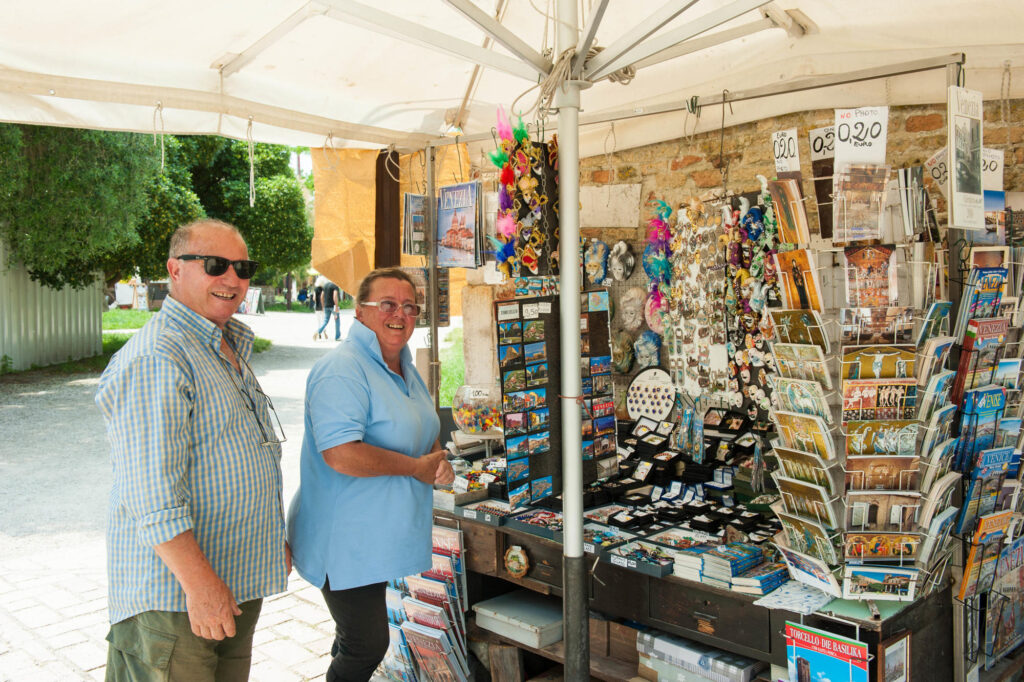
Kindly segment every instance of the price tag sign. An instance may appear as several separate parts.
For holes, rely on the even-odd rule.
[[[551,314],[552,308],[550,301],[539,302],[539,312],[542,314]]]
[[[982,148],[982,185],[983,191],[998,192],[1002,192],[1004,188],[1003,184],[1004,180],[1003,176],[1004,154],[1002,150]]]
[[[465,518],[476,520],[477,518],[477,510],[472,510],[467,509],[462,511]]]
[[[503,304],[498,306],[497,316],[499,321],[505,321],[517,319],[519,318],[519,303],[514,303],[512,304]]]
[[[800,163],[796,127],[776,132],[772,136],[772,144],[774,160],[777,173],[800,171]]]
[[[835,154],[835,126],[827,126],[827,127],[809,130],[810,156],[812,163],[821,160],[834,158]]]
[[[621,556],[616,555],[612,555],[610,558],[611,563],[618,566],[623,567],[628,567],[628,562],[626,558]]]
[[[595,551],[595,547],[593,543],[588,543],[584,542],[583,545],[584,552],[592,554],[596,553]]]
[[[479,482],[486,485],[498,479],[492,474],[487,473],[483,473],[478,478]]]
[[[523,304],[522,309],[523,319],[536,319],[539,315],[539,304],[535,303],[530,304]]]
[[[855,109],[835,109],[835,149],[836,169],[841,170],[845,165],[858,163],[875,164],[884,164],[887,140],[888,118],[888,106],[881,107],[863,107]]]
[[[948,198],[947,194],[948,172],[948,163],[947,148],[943,147],[934,153],[924,164],[925,171],[938,186],[944,198]]]
[[[469,488],[470,482],[469,480],[461,476],[457,476],[454,480],[452,485],[453,489],[456,493],[462,493],[467,492]]]
[[[467,387],[465,395],[468,399],[479,400],[488,398],[490,389],[478,387]]]

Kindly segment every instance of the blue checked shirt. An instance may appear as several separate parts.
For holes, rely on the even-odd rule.
[[[215,324],[168,296],[162,308],[112,359],[100,380],[96,401],[107,422],[113,472],[107,533],[110,623],[115,623],[147,610],[186,611],[185,592],[152,547],[191,529],[207,559],[239,603],[285,591],[287,586],[280,444],[264,444],[256,413],[269,436],[273,424],[264,398],[256,389],[256,379],[243,366],[241,376],[220,350],[222,332]],[[240,357],[250,357],[254,335],[247,326],[231,318],[225,332]]]

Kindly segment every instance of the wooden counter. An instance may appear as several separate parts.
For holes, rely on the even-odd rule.
[[[874,652],[878,643],[910,629],[913,678],[939,682],[953,679],[953,621],[950,586],[911,603],[878,602],[882,617],[872,619],[863,603],[836,602],[836,615],[856,625],[847,625],[817,614],[803,617],[790,612],[772,610],[752,604],[758,597],[721,589],[671,576],[655,578],[602,561],[594,563],[595,556],[587,555],[590,568],[588,601],[590,609],[615,618],[632,620],[672,634],[785,667],[786,661],[784,630],[785,621],[801,622],[866,642]],[[494,527],[435,509],[435,518],[440,525],[459,526],[464,534],[466,567],[472,574],[505,581],[499,585],[471,580],[469,604],[507,589],[507,582],[545,594],[562,596],[562,543],[502,527]],[[521,545],[530,559],[530,569],[523,579],[515,579],[504,569],[503,556],[510,545]]]

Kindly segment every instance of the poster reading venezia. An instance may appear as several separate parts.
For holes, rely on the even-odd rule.
[[[443,268],[455,267],[472,268],[476,267],[475,250],[475,243],[477,207],[477,183],[471,182],[442,187],[439,192],[437,219],[437,266]]]
[[[950,151],[949,163],[951,190],[950,213],[950,225],[959,228],[984,230],[985,226],[984,205],[982,187],[982,93],[950,85],[948,92],[948,122],[949,140],[947,147]]]

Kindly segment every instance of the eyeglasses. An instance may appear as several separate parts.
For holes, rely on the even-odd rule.
[[[186,261],[195,261],[199,260],[203,261],[204,266],[204,270],[208,275],[216,277],[224,274],[229,266],[233,267],[238,277],[247,280],[254,276],[258,266],[258,262],[250,260],[234,260],[232,261],[222,257],[190,254],[175,257],[179,260]]]
[[[261,434],[261,445],[279,444],[287,441],[282,425],[270,398],[261,388],[251,368],[242,356],[232,347],[235,355],[253,378],[255,390],[265,401],[269,412],[273,417],[277,425],[277,431],[270,425],[269,434],[260,417],[256,402],[246,389],[234,368],[229,366],[228,371],[236,388],[253,415]],[[279,431],[281,435],[280,439],[276,436]]]
[[[365,301],[360,304],[366,306],[377,307],[383,314],[389,314],[393,313],[400,308],[405,315],[411,317],[417,317],[421,311],[421,305],[410,303],[400,304],[395,301],[387,299],[379,301]]]

